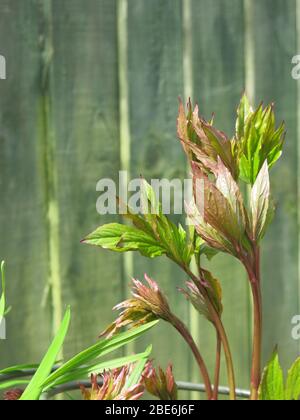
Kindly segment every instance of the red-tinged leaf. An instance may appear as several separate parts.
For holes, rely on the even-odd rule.
[[[199,116],[198,106],[196,106],[193,111],[191,101],[188,105],[188,113],[186,117],[184,105],[180,102],[178,121],[177,126],[178,136],[181,141],[190,161],[195,160],[201,165],[204,170],[210,173],[215,173],[215,166],[219,156],[231,172],[234,178],[236,179],[238,175],[238,165],[237,161],[236,148],[223,132],[220,131],[213,127],[212,123],[207,122],[206,120]]]
[[[205,222],[202,216],[195,205],[186,205],[186,212],[191,223],[195,228],[199,236],[212,248],[219,251],[231,254],[232,255],[236,255],[236,251],[231,242],[227,240],[224,236],[208,224]]]
[[[241,227],[245,232],[249,230],[249,223],[248,216],[240,189],[227,167],[224,164],[220,158],[218,160],[218,166],[216,182],[216,186],[220,192],[221,192],[231,205],[232,209],[236,216]],[[247,239],[245,237],[245,242]]]
[[[238,197],[240,194],[239,188],[237,184],[233,178],[230,172],[224,164],[220,158],[218,160],[217,173],[216,182],[216,186],[218,189],[229,202],[234,212],[237,213],[238,211]]]
[[[195,196],[199,197],[203,196],[204,200],[204,221],[221,234],[230,242],[235,245],[241,243],[242,237],[244,234],[244,228],[241,226],[237,217],[229,202],[213,183],[200,169],[197,164],[193,165],[194,192]]]
[[[184,150],[188,155],[189,151],[186,144],[189,142],[188,131],[188,124],[184,106],[182,101],[180,98],[179,103],[179,109],[177,123],[177,132],[178,136],[182,143]]]
[[[144,375],[144,382],[146,389],[149,393],[155,397],[165,401],[178,399],[178,391],[176,383],[174,378],[172,365],[170,363],[165,373],[160,366],[157,373],[151,362],[149,362],[146,367]]]
[[[170,323],[172,319],[171,311],[167,300],[155,281],[151,279],[146,275],[145,276],[146,284],[134,279],[133,280],[132,298],[126,300],[115,307],[113,310],[120,311],[120,314],[116,320],[110,325],[107,328],[100,336],[112,337],[123,328],[129,326],[133,328],[149,323],[155,320],[162,319]]]

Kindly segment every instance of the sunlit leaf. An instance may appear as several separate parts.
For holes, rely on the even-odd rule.
[[[128,379],[126,383],[126,388],[130,388],[135,385],[139,383],[140,379],[145,368],[145,366],[148,361],[150,355],[152,351],[152,346],[149,346],[147,350],[146,348],[145,356],[140,358],[140,360],[135,367],[135,368]]]
[[[63,344],[69,327],[70,322],[71,314],[70,308],[68,308],[65,315],[58,332],[47,352],[35,374],[31,380],[29,384],[22,395],[21,400],[38,400],[43,392],[43,384],[46,379],[51,371]]]
[[[29,384],[30,380],[20,379],[12,379],[4,382],[0,382],[0,389],[1,391],[10,389],[15,388],[21,387],[25,387]]]
[[[116,369],[132,363],[141,362],[146,363],[152,351],[152,346],[149,346],[145,352],[128,356],[100,362],[99,361],[95,361],[87,366],[72,369],[71,368],[64,374],[53,380],[47,379],[47,386],[44,387],[44,392],[46,392],[51,388],[65,384],[74,381],[86,380],[92,374],[98,375],[104,372],[104,371]]]
[[[105,339],[101,340],[93,346],[76,355],[53,373],[44,381],[43,386],[46,387],[55,381],[75,368],[79,368],[84,365],[90,363],[95,359],[103,356],[108,354],[133,341],[140,336],[155,326],[159,322],[157,320],[142,326],[125,332],[117,335],[109,339]]]
[[[275,164],[282,154],[282,150],[285,138],[285,127],[283,123],[276,129],[275,121],[274,106],[272,104],[264,108],[262,104],[255,110],[251,109],[248,99],[244,96],[241,101],[240,105],[238,109],[238,114],[236,126],[236,144],[238,148],[240,177],[244,181],[253,185],[266,160],[270,168]]]
[[[249,116],[253,111],[250,104],[249,100],[246,94],[244,94],[239,105],[237,113],[236,132],[237,138],[240,139],[244,136],[245,132],[245,127],[247,120]]]
[[[91,245],[97,246],[114,251],[119,252],[138,251],[145,257],[153,258],[166,255],[180,265],[189,265],[194,250],[188,240],[186,232],[181,225],[177,226],[166,216],[162,212],[161,206],[152,187],[145,180],[141,179],[141,198],[143,213],[142,215],[135,215],[128,207],[125,217],[133,222],[133,226],[123,225],[115,223],[102,226],[85,238],[82,242]]]
[[[5,277],[5,265],[4,261],[2,261],[1,266],[1,278],[2,294],[0,300],[0,320],[4,317],[5,313],[6,304],[5,295],[6,290]]]
[[[83,242],[87,244],[97,246],[114,251],[119,252],[138,251],[143,255],[152,258],[163,255],[166,251],[153,237],[142,231],[130,226],[114,223],[99,227],[98,229],[86,237]]]
[[[274,401],[279,400],[285,400],[284,380],[283,373],[282,369],[280,365],[278,353],[279,352],[275,351],[272,357],[263,374],[263,376],[259,391],[259,396],[260,400]]]
[[[298,358],[293,365],[289,371],[286,386],[286,400],[299,400],[300,396],[300,358]]]

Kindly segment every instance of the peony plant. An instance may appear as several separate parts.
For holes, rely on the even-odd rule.
[[[241,262],[247,274],[253,299],[253,351],[250,390],[252,400],[292,399],[296,400],[300,398],[299,360],[292,366],[285,385],[277,353],[272,358],[266,369],[262,371],[263,314],[262,283],[260,263],[261,243],[274,215],[269,172],[281,156],[285,138],[285,123],[276,126],[273,103],[265,108],[262,103],[256,110],[252,108],[245,94],[238,107],[235,133],[230,137],[216,128],[213,121],[207,121],[199,115],[198,106],[193,107],[190,100],[186,108],[180,100],[177,124],[178,136],[190,166],[193,188],[194,201],[185,205],[189,222],[185,230],[181,225],[176,225],[164,214],[153,189],[145,180],[141,180],[141,200],[143,209],[153,209],[138,214],[128,207],[125,216],[131,223],[122,224],[114,223],[102,226],[85,238],[84,243],[121,253],[135,251],[149,258],[165,256],[178,265],[189,278],[185,287],[180,290],[201,315],[205,317],[217,333],[217,352],[214,381],[197,346],[187,328],[175,315],[156,282],[146,277],[146,285],[134,279],[133,297],[115,308],[121,312],[118,318],[103,334],[111,336],[124,326],[131,328],[159,319],[167,322],[176,329],[188,343],[197,361],[209,401],[218,399],[221,348],[225,354],[231,401],[236,399],[235,367],[225,327],[222,318],[223,310],[221,282],[202,266],[202,255],[211,259],[219,252],[225,253]],[[204,199],[199,203],[199,196]]]

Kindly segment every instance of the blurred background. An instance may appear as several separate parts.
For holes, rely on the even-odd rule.
[[[128,295],[130,276],[140,278],[146,272],[160,283],[180,317],[188,323],[208,360],[213,367],[215,342],[214,331],[192,311],[176,290],[187,278],[163,257],[150,262],[138,255],[123,256],[81,245],[80,240],[99,225],[118,219],[110,216],[100,217],[96,211],[96,182],[102,178],[118,179],[119,170],[129,170],[132,177],[161,178],[185,178],[187,165],[176,135],[178,96],[199,102],[200,111],[207,118],[216,113],[216,125],[229,135],[233,135],[236,107],[245,88],[254,103],[275,101],[278,121],[285,119],[288,132],[284,156],[272,173],[273,194],[277,205],[276,219],[263,245],[263,272],[265,315],[264,358],[268,358],[277,343],[284,364],[289,366],[300,351],[300,342],[291,339],[292,318],[300,313],[299,248],[299,123],[298,82],[291,77],[292,57],[300,53],[300,2],[293,0],[0,0],[0,52],[7,62],[7,79],[0,81],[0,258],[7,261],[8,302],[13,308],[7,319],[7,340],[0,343],[0,367],[19,363],[38,362],[57,328],[66,305],[72,305],[72,326],[64,351],[65,356],[70,356],[95,342],[99,333],[115,318],[111,308]],[[251,352],[251,300],[243,268],[228,256],[220,256],[213,261],[213,271],[222,281],[224,291],[225,321],[233,347],[239,387],[248,387]],[[173,360],[177,379],[200,382],[185,344],[164,324],[137,343],[136,347],[143,350],[148,343],[154,344],[154,355],[162,365]],[[223,372],[222,383],[227,379]]]

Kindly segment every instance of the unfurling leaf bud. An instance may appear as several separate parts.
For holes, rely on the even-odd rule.
[[[151,362],[149,362],[145,370],[144,377],[144,383],[147,391],[152,395],[164,401],[169,400],[178,400],[178,391],[176,383],[174,378],[172,365],[169,364],[165,373],[160,366],[158,372],[158,374]]]
[[[223,311],[222,298],[223,294],[221,285],[219,281],[213,277],[211,273],[201,268],[201,286],[205,288],[210,299],[219,315],[221,316]],[[186,282],[187,289],[179,289],[192,304],[197,311],[211,322],[214,323],[214,319],[211,317],[211,313],[207,305],[207,298],[203,297],[202,293],[200,291],[200,280],[199,285],[195,282]]]
[[[132,298],[129,299],[121,303],[113,309],[122,311],[114,323],[109,326],[101,335],[110,337],[117,333],[122,328],[128,326],[133,328],[148,323],[157,319],[162,319],[168,322],[172,322],[172,314],[167,300],[161,291],[156,282],[145,275],[145,279],[149,285],[145,285],[140,281],[133,279],[133,283]]]
[[[105,372],[101,375],[101,386],[98,382],[98,375],[91,375],[91,382],[92,386],[91,390],[87,390],[85,387],[81,386],[81,390],[84,400],[137,400],[143,396],[144,392],[144,387],[141,383],[141,380],[138,384],[128,388],[126,386],[127,381],[133,369],[133,365],[129,365],[120,369],[116,369],[111,371]]]

